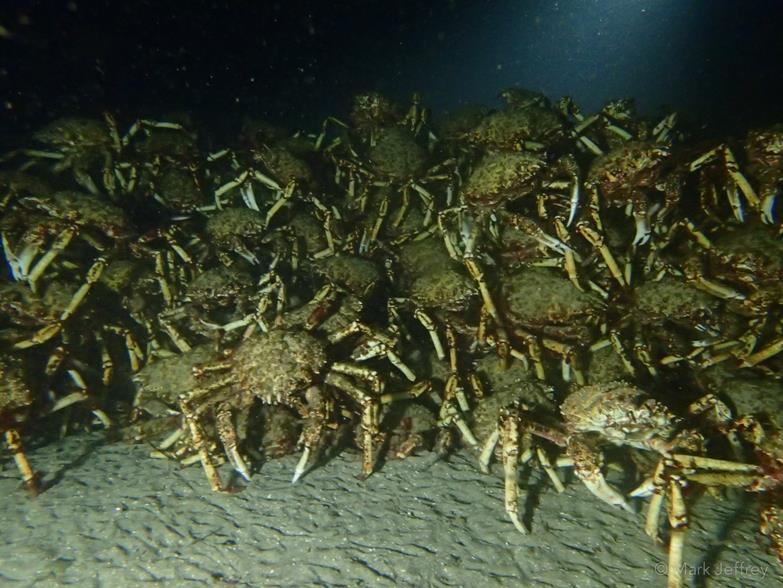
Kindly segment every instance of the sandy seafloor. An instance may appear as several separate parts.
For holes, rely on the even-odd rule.
[[[530,495],[519,502],[533,533],[523,537],[504,516],[499,464],[493,476],[481,475],[468,453],[432,465],[428,454],[386,464],[366,482],[358,481],[359,455],[347,452],[313,470],[295,486],[289,483],[297,456],[264,463],[245,490],[232,496],[212,493],[201,468],[148,457],[149,447],[105,443],[99,434],[74,437],[28,452],[31,460],[51,486],[35,500],[26,496],[12,461],[4,458],[0,475],[0,586],[137,586],[153,584],[185,586],[575,586],[665,586],[665,555],[643,533],[643,510],[633,515],[603,504],[571,477],[560,495],[536,473],[521,476],[522,491],[532,488]],[[757,543],[755,502],[742,497],[719,501],[704,495],[692,509],[693,521],[687,537],[686,562],[709,573],[690,574],[689,586],[783,586],[783,568]]]

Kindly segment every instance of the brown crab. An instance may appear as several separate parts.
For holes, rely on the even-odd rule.
[[[164,165],[174,165],[180,167],[186,167],[198,160],[199,151],[197,141],[198,134],[191,116],[185,112],[173,112],[164,115],[161,120],[142,118],[134,121],[123,136],[121,142],[124,148],[132,153],[127,156],[133,159],[134,165],[140,165],[146,168],[154,168]]]
[[[604,155],[598,157],[592,162],[585,181],[585,187],[591,202],[593,221],[600,230],[603,225],[597,213],[601,206],[628,208],[635,219],[636,231],[632,244],[639,245],[647,242],[651,236],[649,195],[658,191],[658,185],[664,170],[664,165],[670,156],[670,150],[666,145],[651,141],[632,140],[626,142]],[[675,183],[666,184],[664,209],[669,209],[680,195]]]
[[[783,435],[779,428],[755,435],[754,452],[762,470],[762,476],[755,479],[746,488],[751,491],[762,492],[762,497],[760,513],[760,532],[769,539],[773,551],[783,566],[783,499]]]
[[[43,362],[38,373],[41,379],[51,385],[49,396],[55,403],[54,411],[81,401],[108,429],[113,422],[98,405],[94,387],[99,385],[88,377],[91,370],[87,366],[97,350],[101,354],[104,372],[109,371],[112,361],[103,343],[105,333],[115,332],[115,325],[107,323],[93,307],[86,308],[81,304],[97,278],[94,273],[82,286],[72,282],[52,281],[39,297],[21,284],[13,282],[0,286],[0,319],[3,329],[0,339],[15,352],[37,346],[43,346]],[[70,319],[76,315],[80,318],[79,329],[71,328]]]
[[[259,263],[255,245],[266,232],[266,223],[263,215],[259,212],[242,208],[226,208],[210,216],[205,229],[209,244],[214,246],[224,264],[228,265],[232,263],[229,253],[235,253],[254,265]]]
[[[521,363],[516,362],[505,370],[488,355],[476,361],[475,372],[486,387],[486,395],[480,399],[471,415],[470,426],[478,442],[474,446],[480,449],[479,464],[483,472],[488,472],[492,456],[497,456],[503,465],[505,475],[504,490],[505,510],[516,528],[522,533],[527,533],[527,529],[519,519],[518,508],[518,469],[520,463],[526,464],[535,458],[545,471],[559,492],[563,491],[563,486],[546,452],[536,444],[530,431],[522,428],[522,423],[525,419],[551,421],[556,413],[553,389],[535,380]]]
[[[746,168],[749,176],[757,182],[762,216],[764,223],[775,224],[775,216],[774,212],[776,200],[783,188],[783,124],[778,124],[764,129],[749,131],[746,141],[746,154],[748,161]]]
[[[367,92],[355,96],[350,118],[361,137],[371,145],[374,144],[377,130],[399,120],[400,116],[400,108],[386,97],[377,92]]]
[[[719,298],[702,290],[688,280],[667,273],[656,279],[647,279],[637,285],[629,292],[613,301],[609,325],[613,345],[630,373],[634,373],[626,339],[632,340],[633,357],[653,376],[657,376],[657,366],[693,360],[695,356],[705,351],[715,339],[721,325],[721,316],[718,312],[721,302]]]
[[[238,153],[225,149],[212,155],[207,159],[212,163],[228,159],[232,165],[225,173],[233,178],[226,182],[222,180],[223,174],[217,170],[212,170],[211,175],[224,183],[214,190],[215,206],[220,209],[225,204],[221,198],[238,188],[244,204],[250,209],[259,212],[263,211],[265,225],[270,226],[274,217],[286,207],[300,200],[308,201],[318,200],[311,194],[317,185],[315,174],[309,163],[301,156],[282,144],[266,145],[258,150],[252,150],[248,153]],[[265,191],[263,200],[257,197],[256,186],[260,186]]]
[[[38,281],[47,269],[77,236],[94,251],[103,252],[112,245],[128,240],[135,232],[133,224],[123,210],[97,196],[76,191],[68,190],[54,193],[33,195],[22,198],[3,220],[2,241],[4,253],[15,279],[29,283],[31,288],[35,290]],[[105,241],[106,237],[111,241],[108,245]]]
[[[15,204],[17,200],[26,196],[36,196],[40,197],[51,194],[53,190],[47,181],[40,177],[23,172],[7,170],[0,170],[0,209],[3,213],[11,208]]]
[[[363,455],[362,477],[370,476],[374,466],[376,449],[380,440],[379,413],[384,382],[377,371],[353,362],[335,361],[332,356],[336,345],[357,333],[363,333],[367,339],[362,346],[373,348],[374,330],[358,321],[325,336],[317,333],[314,325],[293,324],[284,316],[280,324],[267,332],[247,337],[222,360],[193,368],[197,378],[212,374],[218,376],[207,384],[180,395],[180,405],[211,486],[216,492],[224,489],[209,453],[202,425],[203,417],[214,409],[218,436],[223,444],[227,456],[237,472],[249,480],[249,471],[238,449],[232,414],[235,410],[246,411],[256,403],[290,406],[305,419],[303,437],[304,451],[294,474],[294,482],[305,472],[312,449],[318,447],[324,427],[331,418],[333,400],[326,387],[339,390],[353,403],[362,407]],[[369,391],[355,382],[356,378],[369,384]]]
[[[200,461],[187,425],[182,417],[179,405],[179,397],[209,383],[216,376],[195,377],[194,368],[205,363],[218,361],[221,357],[220,351],[212,344],[201,344],[179,354],[163,356],[152,360],[132,377],[135,392],[129,422],[123,427],[122,438],[130,442],[146,442],[155,441],[155,448],[151,455],[155,457],[162,456],[175,458],[184,464]],[[214,459],[224,459],[215,444],[214,419],[202,423],[209,428],[209,450]],[[241,440],[247,437],[247,418],[237,422],[237,434]]]
[[[195,169],[181,167],[173,165],[168,165],[160,170],[151,180],[154,199],[166,209],[178,215],[186,215],[199,211],[207,211],[212,209],[211,203],[205,195],[202,181]]]
[[[576,210],[579,190],[578,169],[574,161],[566,156],[550,167],[543,158],[528,152],[489,153],[477,165],[463,186],[460,195],[462,202],[461,206],[442,211],[438,217],[438,224],[448,251],[453,258],[464,263],[480,290],[483,302],[489,315],[497,326],[501,355],[507,353],[508,338],[499,312],[491,294],[484,274],[480,248],[487,245],[499,232],[498,219],[531,235],[542,245],[567,258],[566,267],[574,267],[577,259],[574,250],[561,240],[548,234],[533,220],[520,214],[501,211],[504,206],[530,194],[544,191],[556,184],[559,188],[558,178],[566,175],[570,181],[572,215]],[[566,220],[558,215],[555,221],[565,234]]]
[[[722,335],[720,345],[726,353],[716,355],[709,361],[714,362],[733,356],[740,359],[744,367],[758,366],[783,351],[783,340],[776,325],[781,311],[783,268],[780,261],[783,250],[783,243],[774,230],[758,221],[750,221],[740,225],[729,227],[718,234],[706,252],[705,271],[716,277],[709,281],[713,284],[723,284],[722,289],[726,292],[734,292],[733,297],[726,296],[726,315],[744,323],[744,328],[735,333],[736,338],[731,340]]]
[[[236,264],[228,267],[219,265],[208,269],[199,274],[188,283],[180,304],[167,309],[158,315],[158,320],[180,351],[187,351],[190,346],[186,337],[175,324],[184,324],[188,332],[201,336],[213,337],[234,330],[226,327],[252,312],[258,302],[256,294],[264,295],[256,291],[256,285],[251,274]]]
[[[379,238],[384,227],[387,234],[396,232],[411,213],[423,212],[422,226],[428,226],[431,222],[435,208],[434,186],[452,179],[452,160],[443,160],[430,167],[430,155],[410,130],[400,126],[389,126],[376,130],[374,144],[368,148],[365,155],[350,151],[335,160],[338,184],[344,177],[348,178],[349,207],[370,216],[361,236],[360,251],[367,251]],[[389,223],[385,221],[393,209],[394,213]],[[414,199],[420,201],[420,206],[414,206]]]
[[[584,376],[578,358],[578,349],[592,343],[597,329],[605,312],[605,305],[599,297],[591,293],[578,290],[570,282],[548,268],[530,267],[503,274],[500,298],[511,336],[525,342],[539,378],[545,379],[540,347],[553,351],[562,358],[562,373],[565,380],[570,381],[573,377],[578,384],[585,384]]]
[[[687,168],[689,172],[698,172],[697,181],[697,187],[702,207],[708,216],[719,217],[720,196],[725,197],[731,208],[735,220],[741,223],[745,221],[745,205],[742,199],[755,211],[761,211],[763,218],[767,213],[762,211],[762,203],[750,182],[741,169],[733,150],[727,143],[721,143],[704,151],[694,158],[690,158]],[[774,199],[768,203],[771,208]],[[717,218],[721,224],[723,219]]]
[[[490,150],[519,150],[538,151],[556,146],[568,138],[569,134],[557,112],[542,106],[534,101],[515,102],[513,105],[488,115],[473,129],[464,136],[467,141]]]
[[[645,530],[649,536],[658,542],[658,523],[665,493],[669,499],[669,523],[671,527],[669,542],[669,588],[679,588],[682,584],[682,556],[685,532],[689,522],[683,491],[690,481],[707,487],[728,488],[734,487],[761,494],[759,531],[769,539],[772,551],[783,564],[783,521],[781,509],[781,483],[783,479],[783,446],[778,430],[765,431],[753,417],[742,417],[727,424],[724,431],[730,434],[738,431],[753,447],[756,463],[747,463],[682,454],[663,455],[653,474],[630,494],[635,497],[652,496],[648,507]]]
[[[669,587],[681,587],[682,554],[685,530],[688,521],[683,492],[688,480],[702,482],[701,472],[711,476],[757,475],[760,469],[755,465],[706,457],[702,456],[703,438],[699,433],[684,426],[684,422],[667,407],[636,386],[622,380],[578,387],[561,403],[562,425],[550,426],[532,419],[522,420],[522,429],[550,440],[566,448],[568,460],[560,460],[564,464],[571,461],[576,474],[593,494],[608,504],[633,512],[625,497],[606,482],[601,470],[603,462],[602,446],[613,445],[634,448],[658,454],[661,458],[654,474],[630,494],[634,497],[653,496],[648,509],[646,532],[657,540],[657,523],[664,497],[668,496],[669,519],[672,529],[669,547]],[[716,404],[705,400],[692,405],[694,411],[706,411],[715,408]]]
[[[99,189],[92,176],[92,172],[99,168],[102,176],[102,188],[112,191],[114,184],[115,161],[121,150],[121,145],[115,121],[111,115],[106,114],[103,121],[85,117],[64,117],[54,120],[33,134],[33,138],[43,149],[24,149],[19,152],[27,158],[24,168],[34,165],[39,161],[49,160],[54,162],[52,168],[54,173],[70,170],[76,182],[83,188],[92,193],[98,193]]]

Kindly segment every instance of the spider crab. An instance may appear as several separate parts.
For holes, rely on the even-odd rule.
[[[508,338],[499,312],[490,292],[482,267],[480,247],[493,240],[497,241],[500,234],[499,218],[533,237],[543,246],[566,258],[566,268],[574,268],[579,256],[567,243],[566,220],[558,215],[554,221],[559,238],[549,235],[531,218],[502,210],[506,205],[533,194],[546,194],[569,185],[571,218],[575,213],[579,197],[578,166],[572,157],[565,156],[549,166],[543,156],[528,151],[489,153],[480,160],[460,191],[461,205],[441,211],[438,218],[438,225],[451,258],[463,263],[478,286],[485,309],[497,327],[501,355],[508,354]]]
[[[250,478],[249,469],[239,452],[233,415],[234,411],[246,411],[256,403],[288,406],[297,411],[305,420],[302,436],[304,451],[294,473],[294,483],[305,472],[311,452],[319,445],[324,427],[329,424],[335,400],[325,388],[337,389],[361,407],[362,446],[363,452],[362,478],[369,476],[373,471],[376,451],[383,439],[379,429],[381,404],[391,398],[383,395],[384,381],[376,370],[358,364],[354,361],[335,361],[334,347],[358,332],[365,336],[355,348],[350,358],[359,361],[373,356],[366,349],[387,348],[372,328],[356,320],[324,337],[315,331],[311,318],[324,312],[317,307],[306,319],[303,324],[285,324],[285,317],[272,330],[247,337],[222,359],[193,367],[193,372],[197,381],[210,375],[208,383],[199,385],[179,397],[180,406],[211,487],[216,491],[225,491],[211,457],[202,421],[207,412],[214,409],[217,434],[234,469],[246,479]],[[410,396],[416,396],[424,390],[419,382],[411,388]],[[357,379],[367,383],[366,387],[358,384]]]
[[[651,141],[630,140],[594,160],[591,165],[585,181],[585,187],[588,194],[593,221],[599,230],[604,228],[598,213],[602,203],[609,207],[624,207],[635,217],[636,233],[633,240],[633,245],[645,244],[651,237],[649,196],[662,188],[664,195],[663,211],[669,210],[679,197],[679,186],[677,182],[661,182],[663,178],[664,164],[670,157],[670,150],[666,145]],[[576,226],[591,243],[593,239],[581,229],[588,225],[584,222]]]
[[[561,404],[562,423],[550,426],[530,417],[524,409],[505,413],[500,426],[504,451],[511,451],[506,445],[516,445],[520,431],[545,438],[565,448],[567,457],[557,462],[562,465],[573,465],[575,473],[595,496],[609,504],[634,512],[625,497],[606,481],[602,472],[603,458],[602,447],[609,445],[623,446],[660,454],[660,460],[654,474],[631,493],[633,497],[651,496],[645,529],[650,536],[657,540],[657,525],[664,498],[668,497],[668,518],[671,528],[669,548],[669,588],[682,586],[682,553],[688,520],[683,491],[689,481],[725,486],[731,481],[750,489],[775,475],[765,475],[762,468],[755,465],[706,457],[701,454],[704,440],[701,434],[689,428],[667,407],[636,386],[622,380],[583,386],[575,389]],[[690,405],[693,412],[703,413],[713,409],[719,412],[725,407],[716,398],[709,396]]]

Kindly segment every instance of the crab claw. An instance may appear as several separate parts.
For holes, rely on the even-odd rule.
[[[235,446],[226,451],[226,454],[235,471],[241,475],[248,483],[251,479],[250,473],[246,463],[239,453],[238,449]]]
[[[569,216],[566,225],[568,227],[570,227],[575,219],[578,208],[580,196],[580,189],[579,182],[575,181],[571,192],[570,201],[570,205]]]
[[[633,242],[634,246],[646,244],[650,237],[651,233],[648,219],[646,214],[641,214],[636,217],[636,233]]]
[[[774,212],[773,211],[776,198],[778,196],[778,192],[771,192],[764,197],[762,204],[762,219],[765,224],[775,224]]]
[[[619,507],[631,513],[635,512],[623,495],[607,483],[601,471],[602,456],[590,439],[577,436],[573,436],[568,440],[567,453],[574,461],[574,472],[594,495],[610,505]]]
[[[652,475],[644,480],[634,489],[628,495],[634,498],[641,498],[648,497],[654,494],[656,490],[655,478]]]
[[[306,471],[310,453],[309,447],[305,447],[298,463],[295,469],[294,474],[292,478],[292,484],[296,483],[304,473]]]
[[[628,512],[633,513],[635,512],[626,500],[625,497],[607,483],[600,472],[596,475],[588,477],[582,477],[577,470],[577,474],[590,491],[597,497],[608,504],[619,507]]]

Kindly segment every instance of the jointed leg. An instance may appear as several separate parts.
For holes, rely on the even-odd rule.
[[[499,424],[500,437],[502,441],[502,456],[504,467],[504,498],[506,512],[517,530],[523,534],[527,534],[529,532],[519,519],[518,510],[518,479],[519,445],[520,438],[519,431],[519,418],[518,411],[514,409],[501,409]]]
[[[218,436],[220,439],[227,457],[234,468],[245,480],[250,481],[250,473],[246,463],[239,452],[238,447],[238,442],[232,414],[228,405],[224,404],[217,409],[216,416],[216,427]]]
[[[10,429],[5,432],[6,442],[14,458],[16,464],[22,476],[25,485],[32,495],[36,495],[40,492],[40,488],[37,475],[32,468],[25,454],[19,433],[15,429]]]
[[[336,370],[328,373],[325,380],[327,384],[336,387],[349,395],[362,409],[361,427],[362,433],[362,445],[363,453],[361,479],[365,479],[371,475],[374,469],[376,456],[375,447],[380,445],[383,438],[379,429],[380,425],[379,404],[378,399],[371,396],[354,384],[351,380]]]

